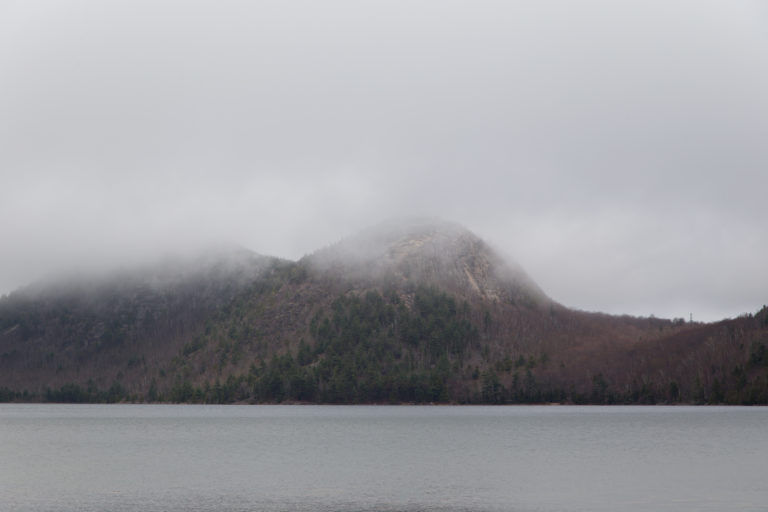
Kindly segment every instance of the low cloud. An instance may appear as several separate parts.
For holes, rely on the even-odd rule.
[[[148,257],[154,253],[226,239],[266,254],[294,259],[386,218],[419,215],[441,217],[467,226],[523,265],[549,295],[566,305],[593,310],[713,319],[755,310],[767,301],[768,277],[763,260],[768,251],[766,190],[768,186],[768,74],[765,6],[759,3],[652,2],[629,6],[606,2],[568,3],[354,2],[306,3],[166,2],[43,2],[3,3],[0,16],[0,294],[67,265],[103,265]]]

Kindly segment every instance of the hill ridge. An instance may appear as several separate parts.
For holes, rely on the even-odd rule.
[[[294,262],[258,255],[247,250],[207,255],[186,266],[172,262],[100,281],[99,286],[56,294],[39,284],[33,293],[18,291],[0,299],[0,401],[161,401],[218,403],[295,401],[333,403],[432,402],[473,403],[768,403],[768,309],[722,324],[696,324],[652,318],[621,317],[570,310],[549,299],[519,266],[500,257],[487,243],[463,227],[449,222],[420,221],[409,224],[391,223],[373,227]]]

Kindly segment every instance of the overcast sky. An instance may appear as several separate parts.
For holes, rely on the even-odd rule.
[[[392,216],[427,215],[461,223],[523,266],[548,295],[566,305],[586,310],[711,320],[757,311],[768,299],[768,2],[644,1],[631,2],[269,1],[70,1],[0,0],[0,294],[75,263],[94,265],[120,263],[155,252],[217,240],[238,243],[258,252],[294,259]]]

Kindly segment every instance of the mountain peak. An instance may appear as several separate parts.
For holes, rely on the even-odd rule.
[[[317,271],[355,282],[371,280],[397,285],[407,282],[439,286],[465,297],[479,297],[487,300],[507,302],[523,301],[528,303],[543,304],[551,302],[541,290],[516,263],[504,260],[489,246],[472,232],[460,225],[435,219],[409,219],[405,221],[390,221],[368,229],[317,252],[307,258],[310,265]]]

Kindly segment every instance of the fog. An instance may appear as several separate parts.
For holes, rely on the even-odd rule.
[[[443,218],[465,226],[519,263],[550,297],[570,307],[609,312],[712,320],[754,311],[768,301],[768,200],[768,6],[763,2],[496,2],[68,1],[8,1],[0,3],[0,294],[68,266],[107,267],[217,243],[236,243],[260,253],[295,259],[385,219],[413,215]]]

